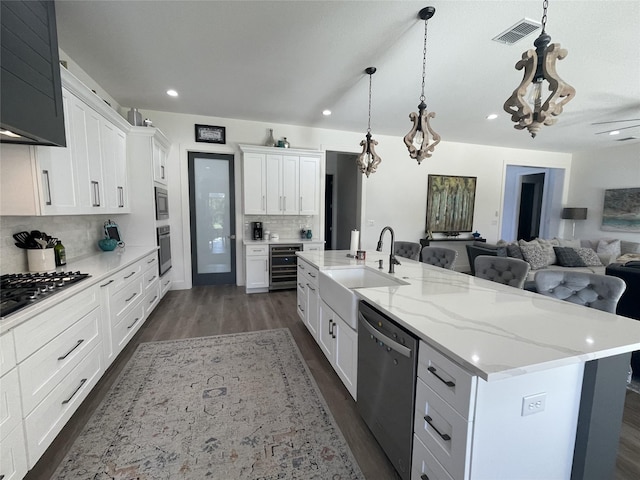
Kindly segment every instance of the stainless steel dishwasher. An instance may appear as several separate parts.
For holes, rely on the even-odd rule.
[[[367,303],[361,301],[359,305],[358,324],[358,360],[357,407],[360,414],[402,479],[409,480],[411,475],[411,465],[415,392],[417,369],[417,338]]]

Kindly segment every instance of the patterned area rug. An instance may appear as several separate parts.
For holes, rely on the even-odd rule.
[[[57,470],[54,479],[134,480],[163,479],[300,479],[335,480],[364,478],[313,379],[288,328],[211,337],[141,344]]]

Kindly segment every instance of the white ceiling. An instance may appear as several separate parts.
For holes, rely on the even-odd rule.
[[[367,132],[368,77],[363,70],[370,65],[379,69],[373,76],[372,133],[402,136],[410,129],[409,112],[416,111],[420,96],[424,23],[416,17],[419,10],[431,4],[437,11],[428,24],[426,95],[428,110],[437,112],[432,127],[447,141],[565,152],[575,152],[635,142],[640,148],[640,139],[618,143],[619,137],[640,137],[640,121],[595,126],[591,123],[640,118],[640,1],[549,0],[547,33],[570,54],[557,65],[559,75],[576,89],[576,97],[566,105],[555,126],[543,127],[535,140],[525,131],[517,131],[501,106],[519,84],[523,74],[513,68],[525,50],[531,48],[539,30],[510,47],[490,40],[525,17],[540,22],[543,1],[514,0],[497,2],[488,0],[364,1],[80,1],[60,0],[56,1],[59,46],[122,105],[155,110],[361,132]],[[595,133],[635,125],[615,137]],[[164,93],[172,87],[181,94],[173,99]],[[486,115],[497,112],[498,120],[486,121]],[[323,118],[321,111],[328,107],[334,114]]]

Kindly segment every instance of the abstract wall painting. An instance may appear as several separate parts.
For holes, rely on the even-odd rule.
[[[622,189],[605,189],[603,215],[601,230],[608,231],[635,232],[640,232],[640,188],[626,188]]]
[[[443,233],[454,236],[461,232],[471,232],[473,227],[473,221],[476,185],[476,177],[429,175],[428,180],[426,227],[426,231]]]

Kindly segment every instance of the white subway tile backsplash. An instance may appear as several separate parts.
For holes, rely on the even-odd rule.
[[[60,239],[65,247],[67,259],[71,260],[75,258],[86,256],[100,251],[97,242],[104,237],[103,223],[108,219],[105,215],[84,215],[80,216],[45,216],[41,217],[9,216],[0,217],[0,273],[14,273],[27,271],[27,260],[26,251],[15,246],[15,242],[12,235],[21,231],[28,231],[37,230],[45,232],[49,235]]]
[[[319,230],[319,217],[313,216],[253,215],[244,215],[244,238],[252,238],[252,222],[258,221],[263,222],[263,230],[272,233],[277,233],[281,239],[295,239],[299,238],[301,229],[312,230],[314,238],[318,238]]]

